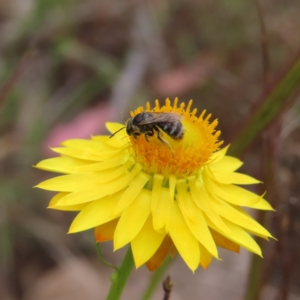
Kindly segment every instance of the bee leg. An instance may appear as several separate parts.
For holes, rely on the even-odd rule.
[[[151,135],[151,138],[154,134],[154,130],[151,128],[150,130],[150,127],[147,131],[146,129],[145,132],[144,131],[146,141],[149,142],[149,138]]]
[[[172,151],[173,157],[174,155],[174,151],[169,142],[166,140],[162,138],[161,133],[158,129],[157,132],[157,138]]]
[[[139,132],[135,132],[132,134],[135,139],[137,139],[137,137],[141,134]]]

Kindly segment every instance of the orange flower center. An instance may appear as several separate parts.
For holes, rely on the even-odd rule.
[[[164,132],[162,128],[158,126],[153,130],[154,134],[152,137],[143,133],[136,137],[129,136],[136,161],[142,165],[144,170],[148,173],[158,173],[165,176],[174,175],[180,178],[195,174],[208,162],[213,152],[216,151],[223,141],[218,141],[221,131],[215,131],[218,121],[209,122],[211,115],[204,117],[206,111],[203,111],[199,117],[196,117],[197,109],[191,111],[192,99],[185,110],[185,103],[181,103],[178,107],[178,99],[176,98],[172,107],[171,102],[167,98],[165,105],[161,107],[156,99],[155,106],[152,110],[150,104],[146,104],[145,112],[166,113],[174,113],[180,115],[180,120],[184,129],[184,133],[182,139],[176,139]],[[144,107],[140,107],[131,113],[131,118],[145,111]],[[150,127],[156,124],[150,123]],[[161,136],[163,141],[158,138]]]

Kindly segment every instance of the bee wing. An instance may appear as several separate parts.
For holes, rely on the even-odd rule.
[[[178,121],[180,121],[183,117],[183,116],[176,113],[158,113],[153,112],[147,114],[149,115],[139,122],[139,125],[144,125],[156,123],[160,122],[171,123]]]

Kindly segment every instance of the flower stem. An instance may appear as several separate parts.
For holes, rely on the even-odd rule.
[[[134,263],[130,246],[123,260],[119,269],[114,272],[111,277],[112,284],[111,286],[107,297],[106,300],[118,300],[122,294],[124,288],[131,272],[133,268],[134,264]]]
[[[101,249],[99,243],[96,243],[96,248],[99,260],[100,260],[100,262],[107,266],[116,270],[117,272],[118,270],[118,268],[112,264],[104,260]]]

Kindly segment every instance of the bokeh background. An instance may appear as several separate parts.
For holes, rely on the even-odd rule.
[[[194,100],[194,104],[199,110],[206,109],[219,119],[219,124],[225,144],[232,143],[239,130],[272,87],[273,81],[280,77],[299,56],[300,44],[300,0],[167,0],[127,1],[107,0],[0,0],[0,300],[60,300],[105,299],[109,287],[112,270],[100,263],[97,257],[92,231],[71,235],[66,234],[75,213],[54,211],[45,209],[52,194],[31,187],[53,175],[35,169],[31,166],[45,158],[54,156],[49,148],[68,138],[85,138],[106,132],[105,121],[123,121],[122,112],[127,119],[130,110],[149,101],[178,97],[182,101]],[[280,240],[261,243],[265,259],[255,258],[243,249],[239,255],[220,250],[223,261],[214,261],[207,270],[199,269],[193,275],[180,258],[175,260],[167,272],[175,284],[170,299],[225,299],[236,300],[245,299],[300,300],[300,144],[299,93],[293,93],[288,104],[242,156],[245,164],[241,170],[265,182],[255,192],[262,193],[267,190],[267,198],[278,211],[254,215]],[[122,299],[141,299],[151,275],[144,266],[132,274]],[[124,254],[122,250],[112,253],[112,243],[105,243],[102,248],[106,260],[118,265]],[[163,291],[160,285],[151,299],[163,299]]]

